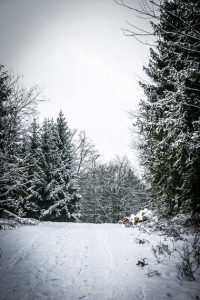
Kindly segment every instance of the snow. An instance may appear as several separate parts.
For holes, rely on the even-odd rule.
[[[129,220],[133,221],[134,223],[134,218],[136,217],[140,220],[142,220],[143,213],[146,217],[146,218],[150,220],[151,219],[155,219],[156,217],[157,216],[153,216],[153,211],[150,210],[146,208],[143,208],[145,209],[139,211],[135,216],[135,214],[131,214],[131,217],[130,215]],[[139,223],[138,225],[140,225]]]
[[[152,247],[162,242],[168,245],[171,250],[173,246],[172,238],[160,236],[155,233],[148,234],[141,231],[141,227],[125,228],[125,225],[113,224],[62,223],[43,222],[35,226],[27,226],[12,230],[0,230],[0,246],[2,253],[0,260],[0,300],[34,300],[38,299],[59,300],[76,300],[80,299],[91,300],[130,300],[139,299],[157,300],[166,299],[187,300],[200,298],[200,275],[195,274],[196,281],[178,280],[176,265],[181,259],[177,251],[172,251],[171,256],[166,253],[156,258],[152,251]],[[143,267],[140,266],[139,261],[145,262]],[[182,241],[177,241],[176,246],[181,245]]]

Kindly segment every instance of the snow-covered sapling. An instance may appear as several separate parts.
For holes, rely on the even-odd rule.
[[[160,241],[156,246],[155,248],[152,244],[152,248],[151,250],[156,258],[158,258],[158,254],[159,255],[167,253],[169,256],[170,257],[172,252],[169,248],[169,245],[165,244]],[[159,260],[158,262],[160,262]]]
[[[160,273],[156,270],[148,270],[150,271],[146,274],[145,275],[149,276],[147,277],[160,276]]]
[[[157,248],[155,248],[152,244],[152,248],[151,251],[152,251],[154,256],[157,258],[158,258],[157,253]]]
[[[148,240],[136,238],[135,241],[135,242],[139,244],[143,244],[147,242],[148,243],[150,242]]]
[[[135,264],[141,267],[143,267],[149,264],[145,262],[145,259],[147,258],[144,258],[140,261],[137,262],[139,263]]]

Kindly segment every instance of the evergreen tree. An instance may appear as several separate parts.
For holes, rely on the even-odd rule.
[[[41,91],[37,86],[32,87],[28,90],[24,87],[20,81],[20,77],[7,71],[3,72],[3,66],[0,65],[0,205],[8,209],[21,215],[24,215],[23,208],[23,203],[24,199],[27,195],[26,184],[27,186],[27,173],[28,167],[26,159],[27,157],[25,149],[25,137],[27,137],[27,130],[31,117],[33,117],[36,111],[37,102],[41,100],[38,97]]]
[[[77,192],[77,188],[76,179],[73,173],[72,164],[72,160],[70,131],[68,127],[62,112],[60,112],[55,125],[53,121],[45,120],[43,125],[42,142],[43,158],[42,167],[46,176],[46,182],[42,192],[43,204],[41,212],[41,217],[43,220],[66,221],[78,221],[80,217],[80,196]]]
[[[18,212],[22,215],[19,203],[21,202],[24,187],[22,183],[25,177],[25,168],[24,163],[21,159],[19,154],[22,142],[22,121],[17,113],[17,103],[15,103],[15,94],[14,87],[15,82],[13,82],[11,77],[6,70],[6,72],[2,72],[3,66],[0,66],[0,190],[1,194],[0,195],[1,205],[5,208],[12,210],[14,212]]]
[[[29,134],[26,138],[23,154],[23,156],[27,166],[26,177],[26,195],[23,200],[23,210],[25,213],[26,217],[32,217],[38,219],[40,215],[40,204],[42,201],[41,193],[42,187],[45,181],[45,175],[41,167],[42,154],[41,143],[41,136],[40,127],[35,118],[31,125]]]
[[[68,198],[68,203],[67,207],[68,215],[68,219],[71,221],[78,221],[80,217],[81,205],[80,206],[81,197],[78,193],[78,183],[76,175],[76,170],[74,169],[73,158],[73,150],[71,138],[71,133],[64,116],[60,110],[57,120],[56,128],[58,133],[57,146],[59,150],[60,158],[58,164],[58,171],[56,175],[58,182],[64,183],[64,189],[65,195],[63,194],[60,198]],[[63,217],[65,218],[65,214]]]
[[[40,191],[41,202],[39,202],[40,212],[40,216],[41,218],[41,213],[45,212],[54,202],[50,201],[50,197],[51,189],[50,189],[52,178],[52,157],[51,159],[52,153],[52,127],[53,125],[51,121],[50,123],[50,120],[45,118],[45,119],[42,125],[41,132],[41,144],[42,156],[40,162],[40,166],[43,171],[45,176],[44,179],[41,190]]]
[[[7,85],[8,77],[9,77],[7,73],[2,71],[3,67],[4,66],[0,65],[0,194],[1,205],[2,204],[9,199],[7,195],[8,191],[7,187],[9,183],[9,180],[10,176],[9,176],[7,168],[9,152],[9,145],[8,127],[9,123],[8,122],[9,114],[11,110],[11,107],[7,105],[8,99],[11,93],[11,89],[9,89]]]
[[[145,93],[146,99],[140,101],[140,107],[138,120],[135,124],[138,128],[143,137],[142,141],[139,146],[141,153],[141,163],[147,168],[146,178],[151,184],[151,189],[154,203],[162,209],[169,212],[173,212],[178,209],[184,211],[197,210],[200,204],[200,188],[199,186],[200,174],[200,108],[199,104],[200,96],[199,84],[200,78],[200,25],[199,21],[200,13],[200,1],[176,0],[171,1],[166,0],[161,2],[159,7],[160,15],[158,24],[152,24],[154,30],[154,34],[157,38],[156,46],[156,50],[151,49],[149,65],[144,70],[147,75],[151,80],[151,83],[140,83]]]

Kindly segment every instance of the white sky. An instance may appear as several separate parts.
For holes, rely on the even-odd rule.
[[[127,28],[126,20],[139,27],[150,29],[150,25],[143,20],[136,17],[134,12],[117,5],[113,0],[0,0],[0,63],[7,68],[12,68],[24,77],[24,82],[30,85],[37,84],[46,86],[44,95],[51,100],[39,107],[41,120],[47,117],[56,119],[61,108],[70,127],[85,131],[87,136],[91,139],[105,159],[111,159],[117,154],[122,155],[126,154],[132,159],[132,155],[129,146],[131,139],[129,129],[131,122],[128,118],[126,111],[134,110],[139,100],[141,92],[137,84],[137,75],[141,76],[143,66],[148,60],[149,47],[141,44],[133,38],[124,36],[120,28]],[[138,5],[140,1],[128,0],[125,2],[130,5]]]

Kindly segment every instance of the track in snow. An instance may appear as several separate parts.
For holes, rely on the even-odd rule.
[[[3,300],[36,300],[40,299],[57,300],[76,300],[80,299],[89,300],[112,300],[169,299],[172,288],[177,295],[177,286],[174,286],[172,274],[167,274],[167,266],[163,265],[163,276],[158,278],[149,278],[145,275],[150,267],[155,266],[155,259],[151,251],[151,244],[147,243],[140,245],[135,243],[135,238],[141,233],[136,229],[126,229],[118,225],[108,224],[97,225],[93,224],[55,223],[44,223],[34,227],[27,227],[16,230],[0,232],[0,247],[3,251],[3,255],[0,259],[0,299]],[[140,259],[147,256],[149,265],[144,268],[141,268],[135,265]]]

